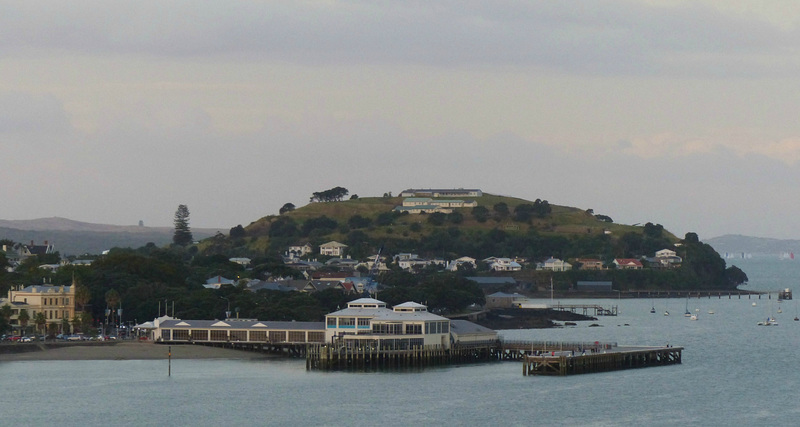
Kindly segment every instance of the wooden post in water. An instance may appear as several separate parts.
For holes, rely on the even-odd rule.
[[[171,376],[171,344],[168,348],[168,376]]]

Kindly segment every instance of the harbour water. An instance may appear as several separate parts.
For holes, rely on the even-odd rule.
[[[697,322],[684,317],[686,299],[591,300],[605,305],[620,304],[620,315],[558,329],[501,331],[505,338],[558,341],[607,341],[636,345],[672,345],[685,347],[682,365],[562,377],[523,377],[521,362],[506,362],[433,368],[415,372],[363,373],[306,371],[303,360],[173,360],[171,377],[167,376],[167,360],[0,362],[0,425],[187,425],[198,426],[239,425],[521,425],[544,424],[613,426],[617,425],[797,425],[800,412],[797,396],[800,388],[800,322],[792,321],[797,314],[797,301],[740,298],[689,298],[688,309],[699,316]],[[780,260],[775,256],[755,256],[749,259],[727,261],[742,268],[751,279],[745,289],[776,291],[788,287],[800,298],[800,261]],[[765,327],[756,325],[770,315],[778,319],[779,326]],[[589,300],[570,300],[561,302],[581,303]]]

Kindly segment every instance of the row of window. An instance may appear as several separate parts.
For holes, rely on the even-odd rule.
[[[405,324],[405,326],[401,323],[372,323],[372,333],[379,334],[392,334],[399,335],[401,334],[416,335],[423,333],[423,324]],[[369,327],[370,323],[370,319],[366,318],[361,318],[343,317],[339,318],[333,317],[327,317],[327,328],[354,328],[357,323],[359,328],[364,327]],[[444,334],[449,333],[449,321],[436,321],[434,322],[424,322],[424,334]]]
[[[229,330],[199,330],[177,329],[161,329],[161,339],[168,341],[186,341],[190,340],[199,341],[232,341],[255,342],[325,342],[325,332],[311,331],[307,332],[308,338],[306,340],[306,331],[263,331]]]
[[[61,304],[59,304],[59,298],[42,298],[42,305],[68,305],[70,304],[70,299],[67,297],[63,298],[62,299]]]

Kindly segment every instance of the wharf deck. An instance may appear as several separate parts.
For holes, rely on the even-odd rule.
[[[574,350],[564,351],[555,351],[524,356],[523,363],[523,375],[566,375],[590,373],[668,365],[680,364],[683,347],[619,347],[609,350],[595,351],[575,353]]]

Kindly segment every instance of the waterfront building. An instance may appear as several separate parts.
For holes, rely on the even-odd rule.
[[[75,288],[74,282],[72,286],[35,285],[9,290],[7,300],[0,302],[0,305],[10,305],[12,309],[12,314],[10,322],[14,330],[19,330],[21,326],[18,318],[22,309],[26,310],[29,316],[28,327],[35,325],[35,316],[39,313],[43,313],[49,330],[49,325],[54,324],[61,330],[63,321],[71,322],[76,313]]]
[[[326,315],[325,326],[325,342],[332,342],[337,338],[350,345],[361,346],[365,344],[378,345],[382,348],[403,349],[426,345],[438,345],[449,349],[450,341],[450,319],[427,312],[427,306],[412,302],[408,302],[397,305],[390,309],[386,307],[386,303],[372,298],[361,298],[349,303],[347,308]]]

